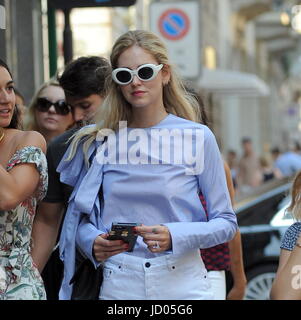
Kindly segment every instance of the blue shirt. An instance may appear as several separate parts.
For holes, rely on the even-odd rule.
[[[275,160],[274,166],[279,169],[284,176],[290,176],[294,175],[297,171],[301,170],[301,156],[293,152],[286,152],[281,155]]]
[[[191,130],[193,133],[191,137],[193,153],[198,147],[202,148],[199,162],[203,162],[203,170],[191,171],[187,174],[192,167],[187,155],[187,163],[166,163],[159,157],[158,164],[117,164],[103,164],[95,157],[89,170],[81,182],[74,196],[74,205],[77,211],[82,212],[80,223],[76,231],[76,244],[94,264],[98,265],[93,256],[92,251],[94,240],[98,235],[108,232],[113,221],[122,222],[137,222],[147,225],[165,224],[169,229],[172,240],[172,250],[158,254],[150,252],[139,236],[134,251],[128,254],[149,258],[166,254],[180,254],[198,248],[207,248],[232,240],[237,228],[236,216],[233,211],[227,187],[222,159],[214,136],[208,127],[170,114],[166,118],[152,128],[141,129],[150,141],[153,129],[170,129]],[[208,222],[199,197],[201,190],[207,202],[208,216]],[[99,202],[97,196],[101,182],[103,189],[103,202]],[[204,143],[198,144],[196,140],[200,138],[196,130],[202,131]],[[136,142],[130,141],[127,146],[127,151],[131,150]],[[170,140],[170,150],[177,148],[175,141]],[[167,148],[163,143],[159,143],[160,150]],[[120,150],[116,150],[117,158],[121,157]],[[103,152],[105,153],[106,147],[103,143]],[[128,129],[128,135],[134,129]],[[116,139],[118,145],[119,138],[117,134]],[[148,152],[146,158],[151,158]],[[178,150],[184,150],[183,146]],[[77,154],[82,151],[78,150]]]

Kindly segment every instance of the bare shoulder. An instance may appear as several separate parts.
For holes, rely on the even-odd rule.
[[[47,148],[45,139],[44,138],[39,132],[35,131],[18,131],[18,133],[16,136],[17,142],[16,140],[17,149],[20,149],[27,146],[34,146],[40,148],[45,154]]]
[[[279,259],[278,271],[281,271],[282,269],[286,264],[291,254],[291,251],[289,250],[283,249],[281,248]]]

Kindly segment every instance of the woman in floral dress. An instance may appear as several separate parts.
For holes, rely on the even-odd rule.
[[[37,203],[45,194],[47,187],[47,165],[45,155],[46,143],[44,139],[39,133],[32,131],[25,132],[18,129],[18,111],[15,105],[14,85],[11,74],[6,64],[0,58],[0,300],[39,300],[46,299],[46,296],[42,279],[31,257],[31,231]]]

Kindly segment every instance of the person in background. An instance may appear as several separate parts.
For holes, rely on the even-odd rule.
[[[230,169],[231,173],[231,175],[233,183],[234,189],[237,189],[237,182],[238,164],[237,155],[236,151],[232,150],[229,150],[227,153],[226,161]]]
[[[43,202],[39,205],[33,228],[33,240],[35,244],[32,254],[35,261],[43,277],[46,289],[48,300],[58,300],[58,295],[63,275],[63,264],[59,257],[58,241],[60,225],[64,218],[65,213],[72,190],[70,186],[60,182],[60,176],[56,169],[70,143],[70,138],[83,124],[92,122],[97,110],[100,109],[107,92],[105,85],[105,80],[111,72],[111,68],[107,59],[95,56],[81,57],[68,64],[59,79],[59,82],[65,93],[67,103],[72,106],[73,115],[76,125],[71,129],[59,136],[53,139],[48,146],[47,151],[47,156],[49,180],[48,190]]]
[[[300,169],[301,171],[301,156],[293,151],[289,150],[285,152],[281,153],[280,148],[276,147],[271,150],[271,152],[274,162],[274,167],[280,171],[283,176],[287,177],[291,177],[295,175]]]
[[[294,144],[293,151],[297,154],[301,156],[301,143],[300,145],[299,141],[294,141]]]
[[[46,147],[45,139],[38,132],[30,131],[26,132],[19,130],[19,111],[16,106],[13,80],[9,69],[5,62],[0,59],[0,182],[0,281],[0,300],[43,300],[47,298],[41,276],[31,257],[31,232],[37,204],[45,195],[47,188],[47,164],[45,155]]]
[[[56,80],[50,80],[50,81],[42,85],[35,94],[29,106],[25,121],[25,130],[35,130],[41,133],[46,140],[47,144],[55,137],[63,133],[74,125],[74,121],[71,108],[65,101],[65,94],[62,88]]]
[[[301,300],[301,287],[300,283],[301,265],[301,171],[299,171],[294,179],[291,191],[291,202],[287,210],[287,211],[291,213],[296,221],[294,224],[289,227],[285,233],[280,246],[281,250],[278,268],[272,287],[270,294],[271,299],[276,300]]]
[[[243,149],[243,154],[239,162],[239,167],[237,179],[238,186],[239,192],[247,192],[253,188],[259,186],[262,182],[262,174],[259,159],[253,149],[252,142],[251,138],[245,136],[241,141]]]
[[[27,110],[27,108],[25,104],[25,99],[23,95],[21,93],[17,88],[15,88],[16,104],[18,109],[20,113],[20,121],[23,125],[23,121],[24,122]]]
[[[62,180],[75,185],[73,197],[71,196],[60,239],[60,247],[64,255],[65,274],[60,295],[61,299],[69,299],[73,288],[68,284],[75,269],[75,251],[77,247],[95,266],[104,263],[104,276],[99,295],[99,299],[143,299],[212,299],[212,294],[204,265],[200,256],[200,248],[209,247],[231,240],[237,229],[236,217],[232,209],[226,183],[222,160],[215,138],[209,128],[195,121],[199,121],[196,100],[185,92],[182,84],[169,61],[166,48],[160,38],[150,32],[142,30],[128,31],[118,38],[113,47],[110,59],[113,70],[112,77],[108,78],[110,90],[103,106],[97,125],[84,128],[77,133],[58,168]],[[153,158],[159,160],[158,164],[122,163],[102,163],[101,158],[102,152],[106,153],[110,138],[101,144],[100,137],[105,138],[109,132],[117,139],[115,143],[120,143],[120,135],[141,133],[145,138],[150,139],[152,129],[167,131],[175,129],[193,132],[192,149],[198,149],[196,134],[200,132],[204,134],[204,161],[201,172],[196,171],[187,164],[162,163],[163,159],[158,159],[156,154],[147,154],[145,159]],[[133,230],[138,236],[134,250],[128,253],[129,246],[123,240],[108,240],[108,233],[113,221],[142,223]],[[124,150],[117,149],[117,160],[125,153],[130,160],[137,153],[132,148],[135,141],[129,140]],[[198,195],[201,189],[206,199],[208,212],[208,222]],[[98,153],[86,173],[90,154],[95,152],[97,147]],[[178,144],[164,146],[162,140],[158,147],[162,151],[166,147],[179,148]],[[119,128],[120,121],[127,121],[128,127]],[[202,164],[202,160],[199,156],[195,164]],[[101,185],[103,197],[98,196]]]
[[[244,270],[241,237],[239,229],[232,240],[227,243],[220,244],[211,248],[201,249],[201,255],[208,273],[208,276],[211,282],[215,300],[239,300],[243,299],[247,282]],[[187,83],[186,86],[186,90],[194,96],[198,102],[201,113],[201,123],[209,127],[209,122],[205,107],[204,102],[200,94],[191,84]],[[224,160],[224,168],[226,176],[227,185],[232,205],[234,204],[234,198],[235,192],[231,172],[227,162]],[[226,294],[226,271],[230,270],[233,281],[233,285],[228,294]],[[200,199],[206,213],[207,211],[206,200],[202,194],[200,194]]]
[[[278,179],[282,177],[282,175],[279,169],[272,166],[269,162],[267,158],[268,157],[261,156],[259,159],[263,177],[263,183],[272,180],[276,178]]]

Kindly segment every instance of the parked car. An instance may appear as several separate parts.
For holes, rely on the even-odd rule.
[[[285,210],[289,203],[289,192],[291,185],[290,179],[283,179],[270,182],[257,189],[255,194],[239,199],[235,208],[242,238],[243,257],[245,270],[248,282],[245,299],[263,300],[268,299],[271,287],[277,270],[280,251],[280,243],[283,236],[288,227],[293,223],[293,219]],[[231,284],[228,273],[227,279],[229,288]]]

